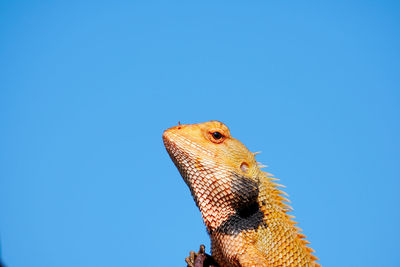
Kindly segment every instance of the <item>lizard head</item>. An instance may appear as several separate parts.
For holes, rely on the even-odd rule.
[[[166,148],[171,158],[180,172],[183,178],[190,189],[196,203],[200,209],[206,224],[210,228],[215,228],[224,220],[237,211],[238,201],[245,202],[252,199],[258,195],[258,189],[255,179],[259,170],[254,155],[239,141],[231,136],[230,132],[227,126],[218,121],[210,121],[204,123],[188,125],[179,125],[166,130],[163,134],[163,140]],[[216,218],[221,221],[219,223]]]
[[[257,163],[252,153],[238,140],[232,137],[228,127],[220,121],[210,121],[205,123],[186,125],[179,125],[165,130],[163,134],[163,140],[166,148],[172,159],[179,169],[189,167],[188,165],[204,166],[213,169],[214,165],[223,166],[227,171],[241,173],[252,177],[252,173],[257,170]]]

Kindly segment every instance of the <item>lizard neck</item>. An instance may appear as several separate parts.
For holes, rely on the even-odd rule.
[[[209,233],[217,231],[235,235],[244,230],[257,229],[262,222],[263,215],[260,209],[259,200],[259,184],[258,180],[233,171],[227,172],[213,173],[208,175],[207,179],[192,179],[191,184],[192,193],[197,204],[200,210],[205,224]]]

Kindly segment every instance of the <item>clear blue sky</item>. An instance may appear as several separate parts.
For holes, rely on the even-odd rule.
[[[59,1],[3,1],[0,5],[0,232],[2,258],[9,267],[166,266],[184,266],[184,258],[203,242],[209,250],[210,243],[199,213],[184,182],[170,160],[162,144],[161,131],[178,123],[195,123],[218,119],[229,126],[233,135],[254,151],[263,151],[257,157],[287,187],[296,217],[324,266],[400,266],[398,254],[400,207],[399,157],[400,73],[400,5],[398,1],[346,1],[249,1]]]

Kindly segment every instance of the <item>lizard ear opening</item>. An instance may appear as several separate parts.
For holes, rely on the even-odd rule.
[[[249,170],[249,166],[246,162],[242,162],[240,166],[240,168],[244,173],[248,174]]]

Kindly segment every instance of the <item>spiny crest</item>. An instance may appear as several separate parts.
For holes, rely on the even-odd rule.
[[[288,195],[287,193],[279,189],[281,186],[281,188],[285,188],[285,186],[277,183],[275,182],[280,180],[274,177],[273,178],[273,174],[263,171],[261,171],[264,176],[268,182],[269,186],[272,187],[273,198],[276,200],[278,205],[283,209],[285,213],[289,211],[291,211],[294,209],[287,203],[290,203],[290,200],[286,198]]]
[[[309,256],[312,261],[319,261],[319,260],[315,255],[310,254],[315,252],[315,250],[307,246],[311,243],[305,239],[307,236],[300,232],[304,231],[296,226],[298,223],[292,219],[296,217],[287,213],[288,211],[292,211],[294,209],[286,203],[291,203],[289,199],[287,199],[288,195],[287,193],[279,189],[279,187],[286,188],[282,185],[275,182],[280,180],[275,178],[273,174],[263,171],[262,172],[272,188],[272,192],[275,194],[274,198],[279,202],[279,206],[282,207],[288,222],[292,225],[295,231],[296,235],[307,252]],[[261,163],[257,162],[260,168],[267,167]],[[321,267],[321,265],[315,262],[314,263],[314,267]]]

